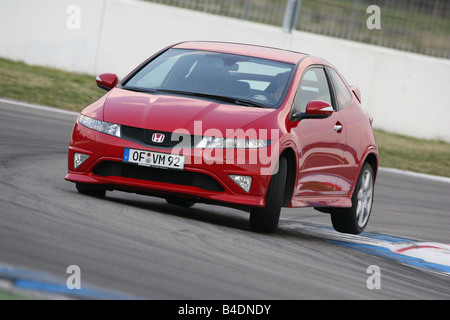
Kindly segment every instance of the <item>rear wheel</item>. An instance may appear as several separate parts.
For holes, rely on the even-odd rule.
[[[279,160],[279,165],[278,172],[272,177],[266,196],[266,206],[253,209],[250,214],[250,228],[254,231],[258,232],[271,233],[275,232],[278,225],[280,213],[284,197],[287,173],[287,162],[286,158],[282,157]]]
[[[361,233],[365,228],[368,222],[371,213],[374,193],[374,175],[373,170],[370,164],[366,163],[363,166],[356,185],[352,198],[352,208],[347,208],[335,209],[331,214],[332,223],[335,230],[344,233],[357,234]]]
[[[100,198],[104,198],[106,195],[106,189],[100,187],[92,184],[90,184],[76,183],[76,188],[79,193],[91,196]]]

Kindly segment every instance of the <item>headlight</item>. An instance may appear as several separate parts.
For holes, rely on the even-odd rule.
[[[196,148],[215,148],[220,149],[225,148],[230,149],[228,148],[241,149],[245,148],[247,149],[262,148],[266,147],[270,144],[270,140],[254,139],[232,138],[209,137],[205,137],[197,144]]]
[[[111,123],[102,121],[95,119],[82,115],[81,115],[80,119],[80,123],[85,126],[91,129],[107,134],[121,138],[121,126],[118,124]]]

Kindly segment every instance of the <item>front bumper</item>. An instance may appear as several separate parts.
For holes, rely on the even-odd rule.
[[[195,199],[200,202],[221,202],[241,206],[258,207],[265,206],[265,195],[270,182],[271,176],[260,172],[271,172],[272,162],[255,163],[257,149],[233,150],[222,150],[216,153],[210,149],[203,153],[201,149],[188,149],[176,150],[160,149],[143,145],[89,129],[77,123],[74,129],[68,155],[68,172],[64,179],[69,181],[79,183],[98,184],[110,190],[119,190],[153,195],[162,197],[172,195]],[[166,153],[174,151],[188,159],[183,171],[145,167],[123,162],[123,156],[124,148],[131,148]],[[234,182],[230,175],[243,175],[252,177],[252,184],[249,192],[245,192],[241,187]],[[77,168],[74,167],[74,153],[80,153],[89,155],[88,159]]]

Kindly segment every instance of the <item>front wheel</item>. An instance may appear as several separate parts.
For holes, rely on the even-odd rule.
[[[76,188],[78,192],[82,194],[99,198],[104,198],[106,195],[106,189],[97,186],[92,184],[76,183]]]
[[[192,207],[195,203],[195,202],[183,199],[172,197],[167,197],[166,200],[167,203],[174,205],[185,207]]]
[[[352,207],[333,210],[331,214],[331,218],[333,226],[336,231],[344,233],[357,234],[361,233],[364,230],[368,223],[372,208],[374,193],[374,175],[373,170],[370,164],[366,163],[363,166],[356,185],[352,198]]]
[[[253,209],[250,214],[250,227],[253,231],[267,233],[274,233],[278,225],[280,213],[284,197],[287,173],[287,162],[286,158],[282,157],[279,160],[279,166],[278,171],[271,179],[266,196],[266,206]]]

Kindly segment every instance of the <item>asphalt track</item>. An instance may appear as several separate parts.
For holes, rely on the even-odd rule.
[[[449,245],[450,207],[450,183],[383,170],[378,175],[373,213],[366,231],[359,236],[345,236],[332,230],[329,216],[311,209],[283,209],[278,232],[269,236],[248,231],[248,213],[226,208],[198,204],[188,209],[169,205],[163,199],[110,191],[103,200],[77,194],[74,184],[64,181],[67,165],[67,149],[76,114],[32,107],[0,100],[0,278],[14,278],[21,268],[66,281],[66,268],[71,265],[80,266],[82,287],[93,286],[124,295],[149,299],[450,299],[449,250],[438,251],[441,269],[417,259],[408,260],[385,247],[417,240]],[[366,282],[370,275],[366,268],[374,265],[380,267],[380,289],[369,289]]]

